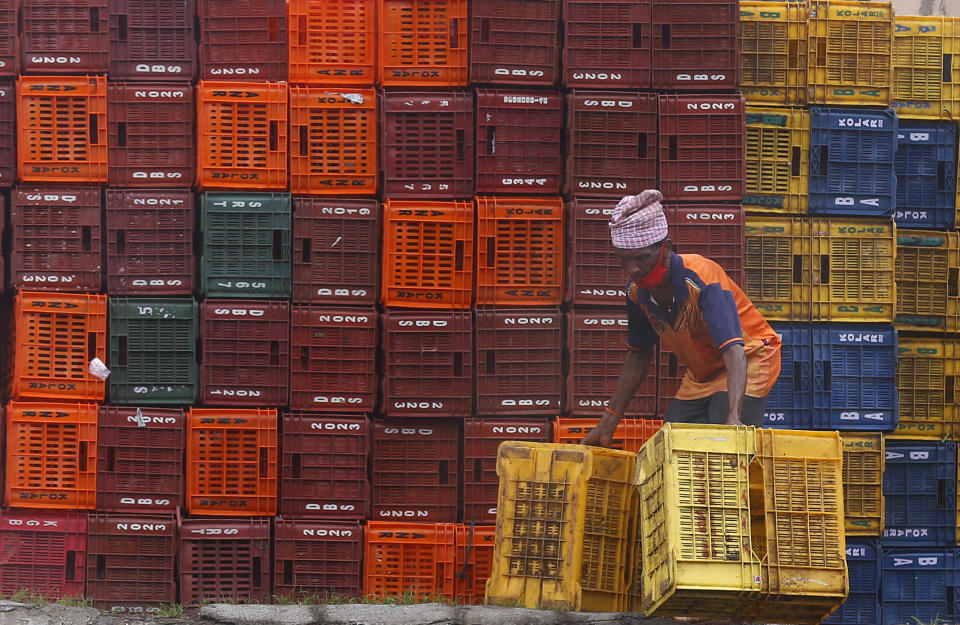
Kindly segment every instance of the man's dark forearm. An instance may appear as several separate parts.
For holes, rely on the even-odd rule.
[[[631,400],[647,376],[653,357],[653,348],[647,350],[639,351],[629,350],[625,358],[624,364],[613,395],[608,405],[611,410],[620,415],[624,414]]]
[[[723,358],[727,373],[727,382],[729,403],[728,422],[734,415],[737,421],[741,421],[742,410],[745,394],[747,375],[747,363],[744,350],[742,345],[736,344],[726,349],[723,353]]]

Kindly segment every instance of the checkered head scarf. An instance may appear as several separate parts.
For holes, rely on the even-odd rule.
[[[663,195],[657,189],[648,189],[637,195],[623,197],[616,207],[609,224],[613,246],[620,249],[640,249],[664,240],[668,234],[668,226],[661,202]]]

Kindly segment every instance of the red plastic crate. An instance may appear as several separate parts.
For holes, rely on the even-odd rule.
[[[470,82],[522,86],[552,86],[558,82],[560,54],[559,27],[561,9],[560,0],[472,0],[470,54]]]
[[[745,168],[744,152],[745,132],[745,111],[743,95],[676,95],[660,94],[659,99],[660,122],[659,141],[660,165],[660,189],[667,200],[706,201],[720,200],[740,202],[744,194]]]
[[[0,5],[0,76],[15,77],[19,74],[20,58],[20,39],[18,35],[19,18],[18,14],[20,6],[19,0],[4,0]]]
[[[686,367],[680,363],[676,355],[672,352],[666,349],[662,342],[659,348],[657,369],[659,373],[658,380],[658,405],[657,416],[663,417],[674,398],[686,373]]]
[[[109,0],[110,10],[110,78],[118,80],[193,80],[197,72],[196,36],[194,27],[195,0],[183,0],[175,3],[168,0]]]
[[[689,205],[669,204],[665,206],[669,227],[669,235],[674,245],[674,251],[680,254],[699,254],[717,262],[738,285],[743,286],[743,261],[745,241],[744,211],[740,202],[729,204],[705,204]]]
[[[419,600],[441,596],[452,597],[455,583],[456,539],[456,526],[452,523],[429,523],[369,521],[366,526],[365,539],[363,596],[370,599],[406,596],[410,592]]]
[[[459,458],[459,429],[456,421],[406,418],[374,421],[372,459],[372,519],[385,520],[389,519],[428,522],[454,522],[457,517]]]
[[[460,199],[472,197],[474,192],[474,110],[472,93],[454,91],[438,92],[386,91],[382,97],[381,108],[381,159],[383,170],[383,193],[390,199],[404,198],[422,200],[427,198]]]
[[[379,254],[380,210],[376,200],[307,198],[295,196],[293,200],[293,302],[368,306],[376,304],[380,272]]]
[[[366,417],[330,415],[293,412],[284,415],[279,513],[286,518],[307,519],[340,519],[363,520],[369,515],[370,485],[367,472],[370,443],[370,424]]]
[[[569,347],[570,370],[567,382],[567,410],[571,416],[599,418],[612,396],[621,372],[627,349],[627,315],[625,307],[615,309],[577,310],[568,313],[567,328],[567,343]],[[656,408],[656,377],[649,374],[641,387],[631,400],[626,411],[627,415],[654,416]]]
[[[131,187],[188,187],[192,185],[195,165],[194,150],[194,93],[190,83],[130,82],[111,82],[108,89],[109,165],[109,183],[116,186]]]
[[[174,514],[152,516],[140,515],[89,514],[87,528],[86,573],[86,596],[97,607],[115,613],[155,611],[161,607],[176,603],[175,557],[177,550],[177,526]]]
[[[551,442],[550,426],[546,418],[467,418],[464,423],[463,472],[463,519],[466,524],[478,524],[496,522],[496,512],[499,490],[499,478],[497,472],[497,462],[498,448],[503,441],[526,440],[524,441]]]
[[[200,395],[205,405],[248,406],[286,406],[288,402],[290,354],[290,311],[288,302],[277,300],[207,300],[201,304],[201,326],[202,354]]]
[[[199,20],[199,44],[200,78],[220,80],[231,79],[254,81],[286,81],[288,73],[287,9],[285,0],[203,0],[197,3],[197,12]]]
[[[270,597],[270,561],[271,530],[269,519],[223,519],[193,519],[181,521],[179,531],[180,602],[187,606],[196,606],[208,600],[220,602],[268,602]]]
[[[381,412],[391,417],[462,417],[471,415],[473,366],[473,326],[470,311],[391,311],[383,313],[381,320],[383,367],[381,402]]]
[[[104,512],[147,514],[171,512],[182,506],[183,490],[185,431],[186,420],[183,410],[178,408],[104,406],[99,407],[97,466],[97,510]]]
[[[477,129],[476,192],[481,193],[534,194],[556,195],[560,193],[563,167],[561,141],[561,132],[563,124],[563,99],[558,91],[477,89]]]
[[[22,69],[23,73],[49,74],[108,73],[110,53],[108,0],[22,0],[22,26],[20,37],[22,52]]]
[[[739,47],[740,12],[738,0],[673,0],[669,2],[653,2],[652,19],[652,88],[656,90],[733,90],[739,87],[741,70]]]
[[[373,89],[340,89],[320,87],[290,87],[290,186],[293,193],[321,195],[376,195],[378,185],[377,138],[378,133],[377,94]]]
[[[457,603],[469,605],[482,605],[485,599],[486,583],[492,572],[494,555],[496,525],[457,524],[455,529],[456,533],[456,558],[454,591],[454,598]]]
[[[603,92],[575,90],[567,95],[568,142],[566,191],[568,195],[619,198],[657,186],[657,99],[656,94]]]
[[[14,362],[12,382],[12,396],[15,400],[24,398],[61,400],[66,399],[103,401],[105,394],[105,382],[89,373],[88,366],[93,357],[107,363],[107,299],[105,295],[27,292],[22,291],[14,297]]]
[[[16,179],[17,171],[17,152],[16,148],[17,136],[16,113],[17,104],[15,86],[12,81],[0,81],[0,187],[9,187],[13,185]],[[0,28],[2,28],[2,21],[3,9],[0,7]]]
[[[190,514],[221,516],[271,516],[276,514],[278,450],[278,426],[277,411],[273,409],[218,409],[190,408],[187,419],[187,439],[186,508]]]
[[[275,525],[273,573],[274,577],[273,594],[278,598],[295,600],[318,599],[322,601],[337,598],[359,598],[361,594],[362,578],[363,530],[359,522],[330,521],[278,520]]]
[[[381,86],[465,86],[468,81],[467,67],[468,41],[467,22],[468,0],[378,0],[378,12],[380,21],[378,55],[378,75]]]
[[[377,311],[372,308],[355,309],[294,305],[291,311],[290,407],[295,410],[307,410],[345,414],[374,412],[376,406],[376,361],[378,320]]]
[[[273,189],[285,190],[287,186],[287,157],[288,97],[286,83],[227,82],[202,80],[197,85],[197,184],[204,189],[251,189],[259,191]],[[213,4],[230,4],[217,0],[201,2],[202,6]]]
[[[376,0],[288,0],[289,80],[292,84],[323,85],[355,85],[372,86],[376,79]]]
[[[564,82],[565,87],[604,89],[649,89],[651,84],[651,0],[564,0],[564,25],[565,39],[563,52]]]
[[[106,182],[108,177],[107,78],[103,76],[41,76],[33,77],[23,76],[17,80],[18,174],[21,181]]]
[[[97,405],[93,404],[38,402],[10,402],[6,408],[6,473],[5,500],[9,506],[31,508],[94,509],[96,501]]]
[[[633,452],[638,452],[642,445],[662,427],[663,421],[659,419],[635,418],[624,418],[618,425],[613,436],[612,448]],[[598,418],[570,418],[558,417],[554,422],[553,428],[554,434],[553,442],[564,444],[580,444],[581,440],[598,424]]]
[[[561,304],[563,295],[564,240],[564,203],[562,198],[496,197],[477,197],[477,250],[476,301],[478,305],[546,305]]]
[[[58,186],[30,187],[20,186],[13,193],[10,215],[13,243],[10,256],[11,287],[50,291],[101,291],[101,191],[95,186]]]
[[[395,201],[387,198],[384,208],[381,302],[391,307],[467,309],[471,307],[473,286],[474,228],[473,202]]]
[[[9,597],[24,589],[50,599],[68,597],[79,598],[84,596],[84,565],[87,537],[87,515],[82,513],[32,510],[0,510],[0,551],[3,555],[3,564],[0,568],[0,594]]]
[[[476,343],[476,399],[477,413],[481,415],[516,415],[549,414],[561,411],[563,402],[563,317],[558,308],[501,309],[491,308],[477,308],[475,313]]]
[[[614,211],[617,200],[574,198],[568,204],[569,227],[568,250],[569,266],[566,299],[576,306],[624,306],[626,301],[626,287],[628,280],[615,253],[610,238],[609,221]]]
[[[144,190],[106,189],[107,256],[107,290],[110,295],[190,295],[195,285],[194,236],[195,207],[194,196],[190,190]]]

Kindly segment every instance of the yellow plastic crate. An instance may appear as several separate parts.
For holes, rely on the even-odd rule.
[[[952,55],[960,50],[956,41],[956,18],[921,16],[896,16],[894,24],[893,57],[893,106],[899,116],[907,118],[930,119],[957,119],[959,106],[957,89],[960,84],[960,63],[953,62]],[[945,67],[948,74],[949,82],[944,81]]]
[[[808,103],[813,104],[828,104],[884,106],[891,104],[893,17],[891,2],[868,2],[838,1],[810,2],[809,7],[808,46]]]
[[[638,455],[637,482],[640,495],[640,558],[636,565],[643,581],[632,589],[630,610],[658,616],[712,616],[734,614],[761,589],[761,564],[751,542],[751,516],[749,467],[756,451],[756,435],[753,427],[715,426],[666,423],[641,449]]]
[[[745,221],[746,250],[744,260],[745,274],[744,287],[747,294],[766,319],[782,321],[811,321],[812,277],[810,223],[808,219],[746,216]]]
[[[896,322],[898,329],[943,332],[955,332],[960,331],[960,253],[960,235],[953,232],[913,230],[898,230],[895,272],[897,293]]]
[[[954,440],[960,439],[960,388],[960,339],[954,338],[902,337],[898,338],[897,385],[899,400],[899,421],[896,430],[890,434],[891,438]]]
[[[893,220],[843,219],[811,219],[813,260],[813,319],[821,321],[876,322],[895,320],[896,288],[894,273],[897,248],[896,229]]]
[[[885,448],[883,434],[875,432],[845,432],[840,435],[843,448],[843,487],[846,535],[877,536],[881,535],[884,525],[884,500],[882,492],[882,479],[885,463]]]
[[[806,2],[764,2],[742,1],[740,7],[741,90],[748,103],[791,105],[803,105],[806,101],[807,26],[808,10]]]
[[[616,612],[623,610],[633,574],[631,561],[638,497],[633,481],[637,455],[629,452],[574,445],[507,441],[500,445],[496,469],[500,479],[496,533],[492,570],[486,586],[486,604],[564,610]]]
[[[744,210],[755,212],[798,215],[806,214],[808,206],[810,132],[810,116],[808,110],[796,108],[748,107],[746,109],[746,191],[743,201]]]

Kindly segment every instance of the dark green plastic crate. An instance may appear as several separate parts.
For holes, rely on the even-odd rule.
[[[207,193],[202,196],[201,225],[203,236],[203,250],[201,264],[202,292],[209,297],[260,297],[281,298],[290,297],[292,288],[291,239],[292,216],[291,197],[289,193]]]
[[[192,299],[109,298],[109,330],[110,342],[109,365],[111,372],[109,380],[111,402],[123,404],[175,405],[192,403],[196,396],[198,376],[196,349],[198,334],[198,316],[196,302]]]

